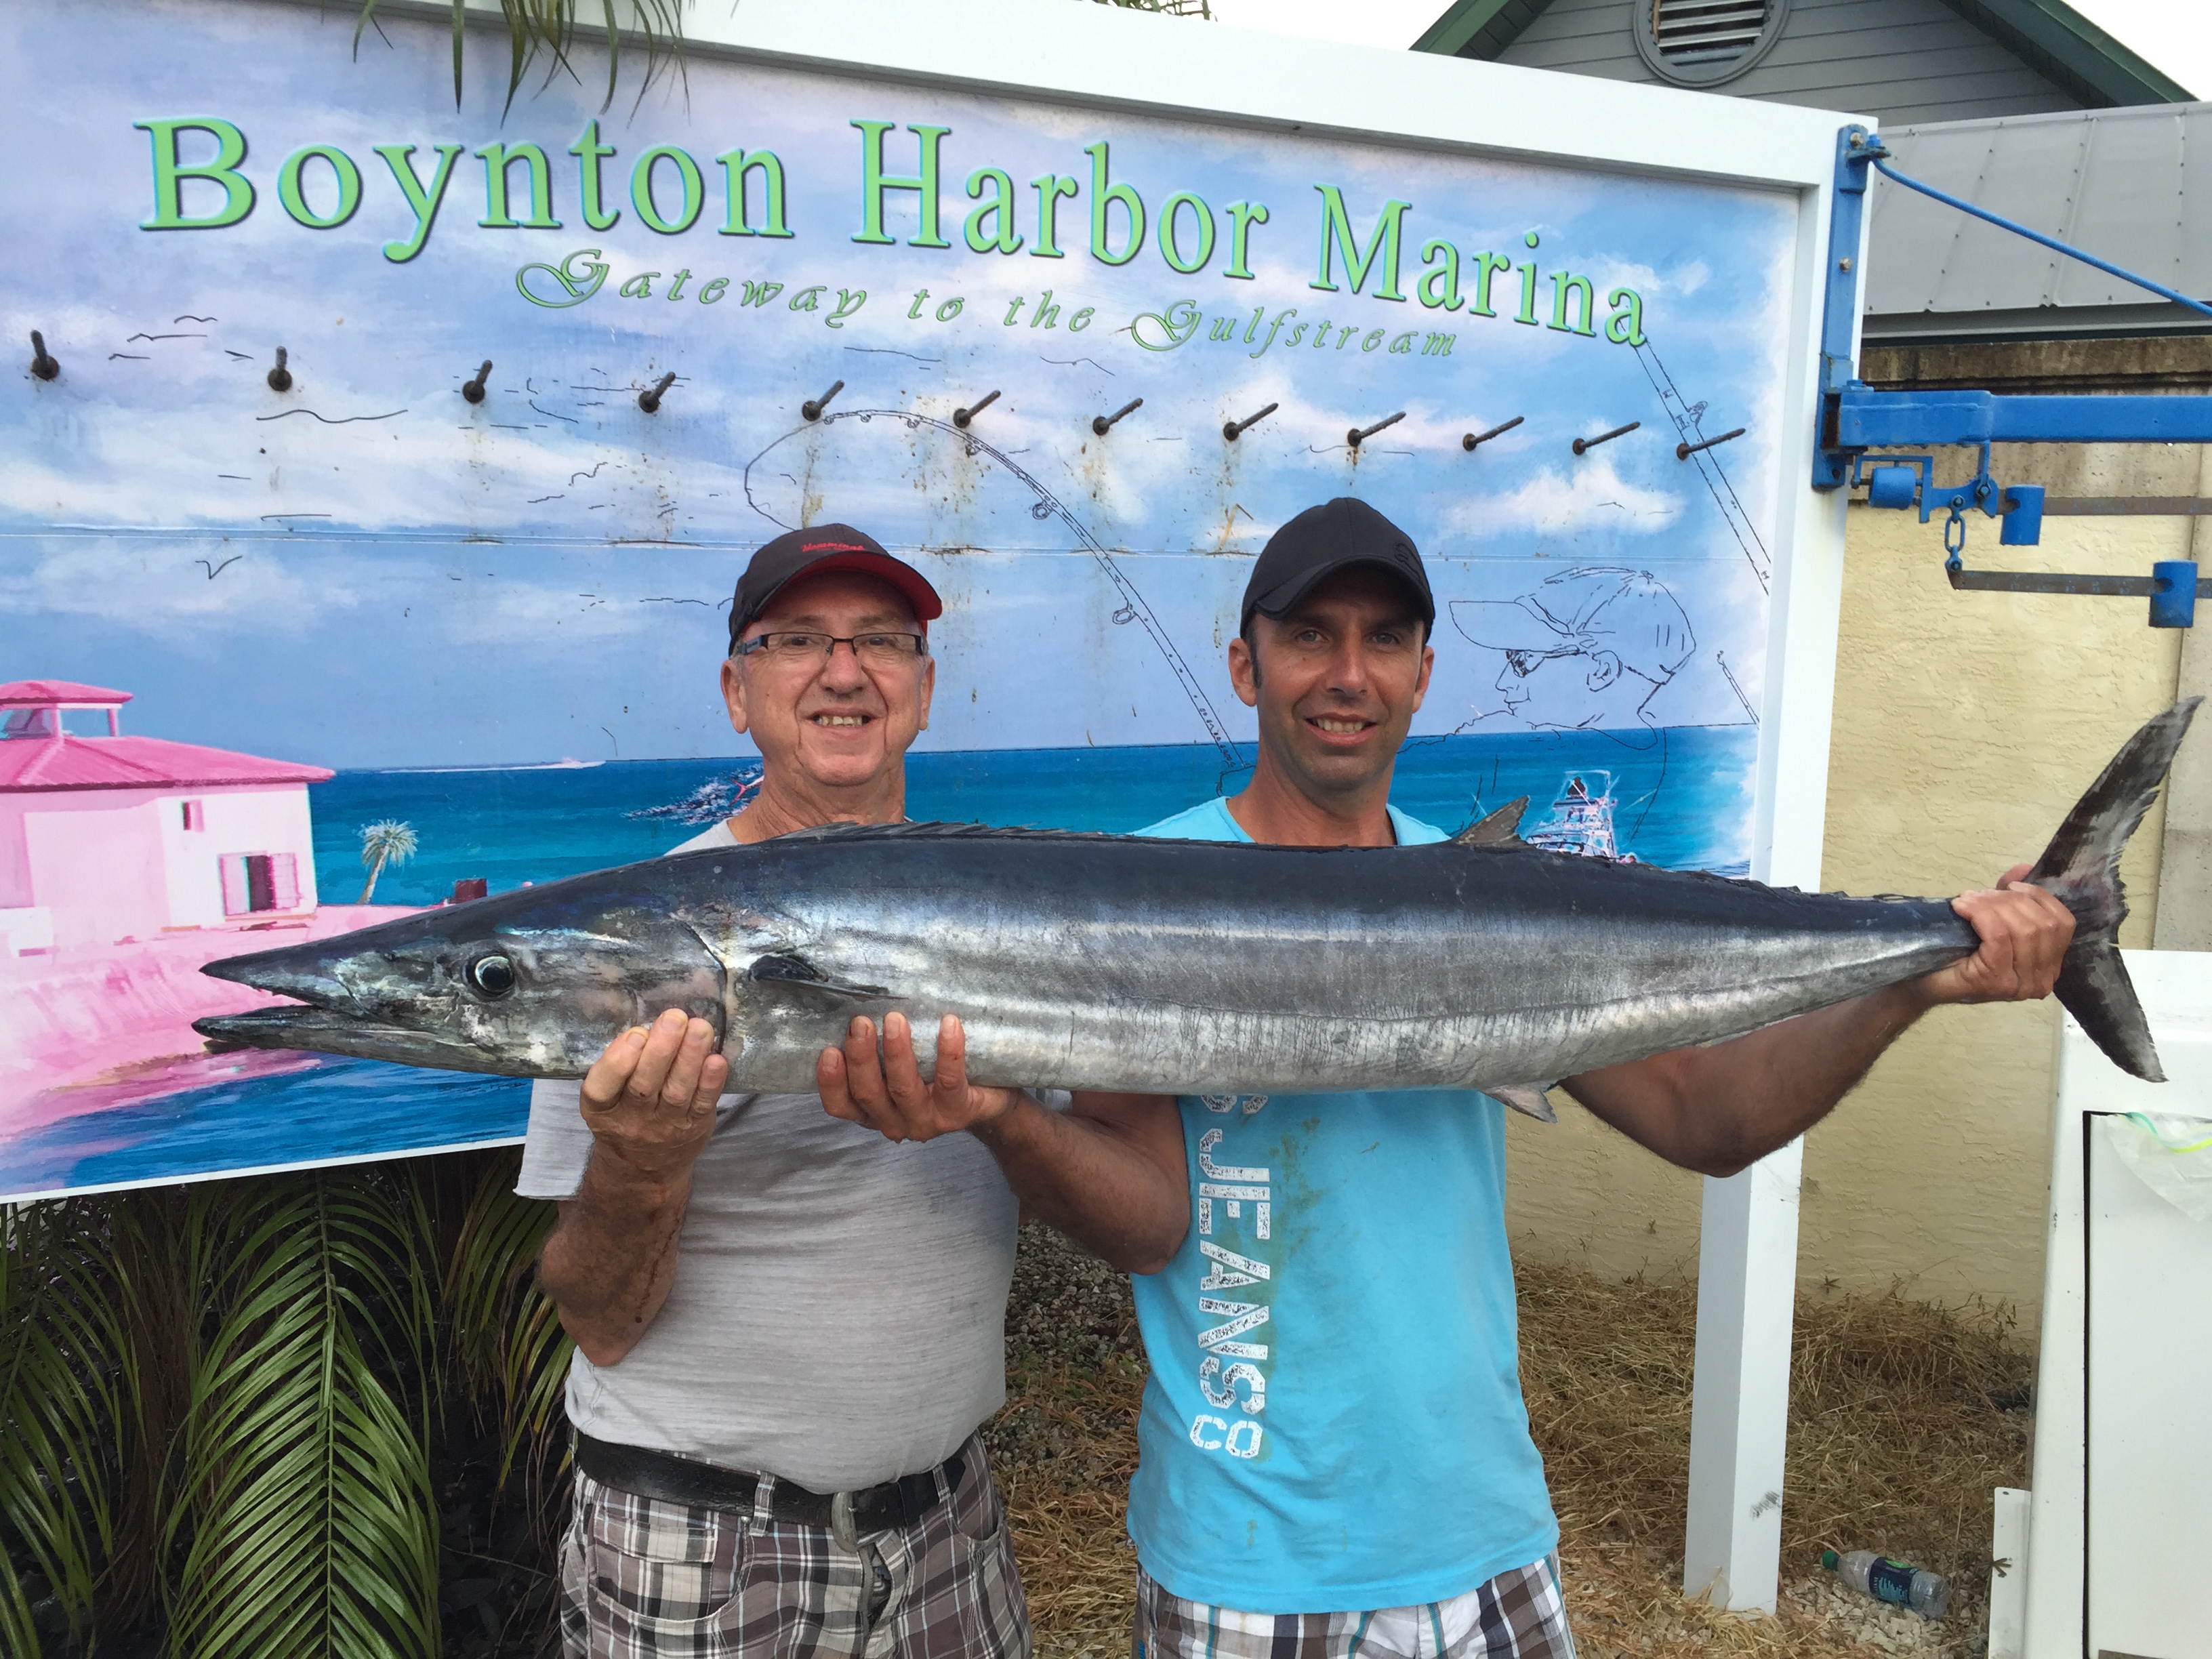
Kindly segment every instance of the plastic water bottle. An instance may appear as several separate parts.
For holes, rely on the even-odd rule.
[[[1839,1554],[1831,1548],[1822,1553],[1821,1565],[1837,1574],[1853,1589],[1879,1601],[1907,1607],[1929,1620],[1941,1619],[1947,1612],[1951,1589],[1945,1579],[1936,1574],[1863,1549]]]

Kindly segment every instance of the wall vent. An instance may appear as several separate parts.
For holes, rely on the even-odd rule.
[[[1640,57],[1656,75],[1677,84],[1709,88],[1746,72],[1766,54],[1782,33],[1788,10],[1788,0],[1638,0],[1634,7],[1636,42]]]

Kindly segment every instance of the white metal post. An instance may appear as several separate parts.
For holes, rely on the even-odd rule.
[[[1798,1236],[1802,1141],[1795,1141],[1735,1176],[1704,1182],[1698,1267],[1698,1306],[1684,1581],[1685,1592],[1737,1612],[1773,1612],[1778,1594],[1791,1328]]]
[[[2031,1521],[2031,1492],[2027,1489],[1996,1487],[1994,1495],[1991,1551],[1992,1570],[1989,1603],[1987,1659],[2023,1659],[2028,1552]]]
[[[1802,1144],[1795,1140],[1733,1176],[1704,1182],[1698,1262],[1698,1303],[1683,1582],[1684,1591],[1734,1612],[1772,1613],[1778,1601],[1790,1348],[1796,1274]],[[1841,597],[1841,525],[1824,535],[1803,535],[1774,598],[1784,672],[1776,674],[1761,746],[1772,745],[1767,775],[1773,780],[1753,872],[1768,881],[1817,889],[1823,831],[1836,635]],[[1842,516],[1843,502],[1831,498],[1808,510]]]
[[[1772,1613],[1778,1601],[1790,1345],[1796,1274],[1802,1144],[1795,1140],[1733,1176],[1705,1181],[1701,1213],[1697,1337],[1683,1583],[1685,1593],[1735,1612]],[[1845,505],[1839,492],[1821,495],[1802,486],[1782,526],[1788,556],[1776,560],[1767,690],[1760,732],[1762,789],[1757,804],[1752,874],[1762,881],[1817,890],[1820,885],[1844,555]],[[1795,312],[1809,332],[1795,343],[1789,405],[1809,435],[1818,415],[1819,305],[1800,290]],[[1801,198],[1799,283],[1824,283],[1832,198],[1826,191],[1807,191]],[[1865,226],[1857,256],[1863,268]]]

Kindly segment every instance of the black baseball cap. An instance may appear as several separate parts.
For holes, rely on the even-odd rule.
[[[907,599],[918,621],[925,624],[942,615],[942,601],[930,583],[915,568],[889,553],[873,538],[848,525],[833,523],[788,532],[764,544],[754,555],[736,587],[730,616],[730,642],[733,651],[743,632],[781,588],[800,575],[850,570],[879,577],[892,585]]]
[[[1255,562],[1243,597],[1239,632],[1246,630],[1255,612],[1279,620],[1298,604],[1326,577],[1349,566],[1373,565],[1399,577],[1410,587],[1425,628],[1433,629],[1435,604],[1420,556],[1410,538],[1376,509],[1356,498],[1340,497],[1302,511],[1280,526],[1267,542]]]

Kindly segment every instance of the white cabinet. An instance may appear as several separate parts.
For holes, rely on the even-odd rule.
[[[2063,1023],[2054,1121],[2051,1227],[2038,1389],[2023,1659],[2212,1659],[2212,1221],[2194,1220],[2154,1192],[2112,1150],[2106,1126],[2113,1115],[2150,1110],[2212,1118],[2212,953],[2126,952],[2170,1081],[2154,1085],[2124,1076],[2101,1056],[2069,1018]]]

